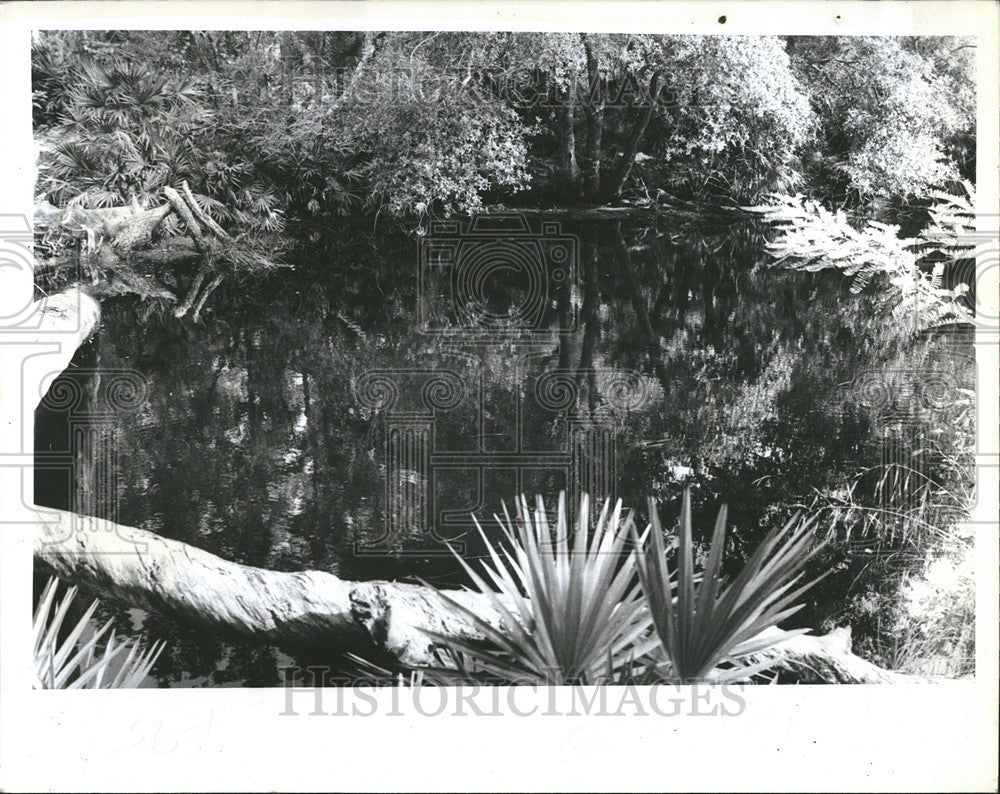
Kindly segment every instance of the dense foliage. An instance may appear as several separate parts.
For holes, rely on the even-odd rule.
[[[43,33],[36,40],[34,64],[35,122],[43,146],[40,191],[57,205],[79,196],[85,207],[150,200],[159,187],[185,178],[217,219],[275,230],[360,214],[402,216],[474,210],[491,201],[640,202],[669,196],[730,204],[756,201],[765,194],[805,185],[816,199],[856,204],[882,200],[904,203],[958,175],[970,176],[974,162],[974,100],[971,44],[953,39],[702,37],[602,34],[95,31]]]
[[[883,315],[897,327],[916,333],[938,326],[972,322],[974,317],[969,296],[970,285],[961,281],[951,288],[945,286],[946,269],[964,261],[974,261],[975,189],[965,182],[966,197],[935,193],[936,203],[928,209],[933,222],[917,238],[900,239],[898,227],[871,220],[860,230],[848,223],[845,212],[831,213],[816,202],[804,201],[802,196],[784,197],[773,204],[757,208],[780,233],[768,247],[777,265],[813,272],[833,268],[847,275],[852,293],[861,293],[876,279],[880,280]]]
[[[793,67],[808,89],[809,99],[818,119],[819,143],[810,153],[815,188],[841,201],[856,202],[878,197],[903,201],[918,197],[932,186],[961,177],[974,180],[975,105],[974,60],[975,48],[969,41],[950,37],[899,38],[871,37],[793,37],[789,42]]]

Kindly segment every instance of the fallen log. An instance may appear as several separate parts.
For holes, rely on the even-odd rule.
[[[64,580],[86,586],[104,596],[185,622],[279,646],[325,646],[390,660],[406,667],[421,667],[435,662],[429,631],[463,640],[481,639],[476,627],[446,604],[433,588],[392,581],[349,582],[322,571],[279,572],[238,564],[185,543],[98,518],[38,507],[34,527],[34,556]],[[780,642],[757,655],[804,682],[869,683],[922,682],[930,680],[882,669],[850,653],[850,630],[838,629],[825,636],[799,636]],[[38,303],[40,332],[55,335],[69,342],[63,351],[64,366],[95,325],[99,310],[95,301],[72,291]],[[469,591],[451,591],[448,595],[496,627],[503,629],[503,620],[486,595]]]
[[[838,627],[823,636],[799,635],[780,642],[747,658],[748,663],[771,663],[769,674],[778,672],[780,681],[787,678],[802,683],[866,683],[870,684],[893,683],[933,683],[934,679],[913,674],[906,674],[882,668],[852,653],[850,627]],[[778,631],[771,628],[760,636]]]
[[[127,218],[117,227],[106,225],[105,230],[112,240],[112,247],[117,255],[121,258],[125,258],[133,252],[151,243],[154,233],[160,224],[172,210],[171,205],[163,205],[156,208],[140,211]]]
[[[134,262],[157,265],[170,265],[193,262],[200,259],[201,254],[195,246],[193,241],[188,237],[178,238],[164,240],[149,248],[133,252],[131,258]]]
[[[434,664],[433,644],[426,631],[466,640],[482,639],[480,633],[429,587],[390,581],[349,582],[322,571],[277,572],[232,562],[190,545],[135,528],[73,513],[40,509],[34,536],[34,555],[65,581],[86,586],[99,594],[189,624],[282,647],[322,646],[390,660],[409,668]],[[923,683],[932,680],[883,669],[850,653],[850,629],[839,628],[824,636],[801,635],[780,642],[755,655],[750,661],[768,661],[800,683]],[[486,596],[470,591],[449,591],[449,595],[500,629],[504,623]]]
[[[123,526],[98,518],[39,508],[34,537],[34,555],[62,579],[86,586],[101,595],[181,621],[232,636],[240,636],[283,647],[328,646],[390,658],[406,666],[420,666],[432,662],[431,642],[425,628],[469,640],[479,636],[463,618],[455,615],[431,588],[390,581],[350,582],[323,571],[277,572],[230,562],[201,549],[136,528]],[[476,593],[455,593],[470,608],[487,615],[493,612]]]

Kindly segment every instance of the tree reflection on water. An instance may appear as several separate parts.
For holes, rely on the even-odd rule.
[[[558,233],[575,245],[569,276],[546,284],[543,303],[528,323],[523,312],[535,289],[526,272],[511,266],[483,279],[479,317],[454,304],[456,274],[443,269],[420,275],[420,241],[403,235],[368,238],[358,234],[303,255],[301,266],[248,290],[220,292],[200,325],[187,324],[132,296],[105,301],[101,330],[63,377],[79,384],[79,400],[68,411],[42,407],[36,421],[36,450],[42,455],[68,449],[72,428],[95,415],[110,456],[94,445],[78,448],[71,471],[40,467],[35,476],[38,504],[95,512],[202,548],[241,563],[281,570],[323,569],[350,579],[420,577],[437,584],[462,582],[443,540],[457,543],[467,557],[481,553],[468,516],[488,517],[515,494],[588,490],[641,508],[650,494],[675,515],[683,482],[694,486],[696,526],[708,526],[720,501],[728,501],[733,561],[797,506],[843,489],[884,461],[888,438],[901,455],[914,454],[938,418],[910,387],[933,376],[948,389],[972,388],[971,341],[956,334],[899,335],[864,295],[849,294],[836,273],[789,272],[766,267],[762,234],[749,221],[713,227],[704,221],[667,219],[656,225],[613,223],[563,224]],[[280,651],[239,644],[133,610],[137,628],[169,643],[157,671],[162,683],[277,684]],[[838,567],[800,618],[814,627],[842,611],[863,570],[854,559],[818,562]],[[144,403],[117,411],[107,393],[115,372],[139,372],[148,386]],[[855,497],[875,501],[877,488],[862,480]],[[931,459],[919,464],[936,477]]]

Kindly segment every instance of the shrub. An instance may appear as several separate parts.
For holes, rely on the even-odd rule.
[[[743,664],[740,659],[804,631],[766,631],[799,609],[791,603],[815,582],[799,583],[805,565],[817,550],[812,542],[812,522],[795,519],[770,533],[729,585],[722,583],[721,568],[725,536],[725,507],[720,511],[704,571],[695,575],[689,492],[685,492],[678,558],[672,571],[668,564],[655,503],[650,503],[651,523],[640,537],[630,512],[623,520],[620,500],[610,515],[607,501],[591,534],[589,527],[589,499],[584,495],[575,529],[569,528],[564,493],[560,497],[553,541],[541,496],[533,515],[522,496],[515,521],[504,508],[505,521],[496,518],[512,551],[496,549],[479,527],[492,564],[485,566],[486,579],[459,557],[460,564],[504,621],[502,630],[446,594],[440,597],[483,634],[485,643],[468,642],[432,632],[461,679],[475,669],[507,683],[592,684],[627,679],[680,683],[706,679],[717,683],[746,679],[776,664],[771,660],[755,665]],[[635,543],[631,555],[624,550],[628,536]]]

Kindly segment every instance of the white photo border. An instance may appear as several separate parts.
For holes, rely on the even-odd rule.
[[[975,682],[923,686],[747,687],[741,714],[705,719],[686,711],[678,716],[547,716],[553,696],[564,713],[571,692],[521,691],[513,708],[536,713],[522,718],[505,706],[503,717],[423,716],[410,702],[394,717],[386,701],[373,718],[310,715],[309,704],[299,700],[299,719],[283,716],[286,694],[283,689],[32,691],[29,680],[31,539],[17,511],[31,464],[20,454],[0,458],[0,790],[59,790],[659,790],[997,790],[997,554],[1000,457],[997,409],[998,339],[985,337],[977,346],[980,452],[978,463],[977,675]],[[0,72],[2,79],[0,215],[31,217],[34,175],[30,96],[30,35],[37,29],[472,29],[629,31],[702,34],[972,35],[978,43],[978,195],[982,206],[1000,211],[998,183],[998,5],[991,2],[568,2],[465,2],[60,2],[8,3],[0,6]],[[22,423],[32,421],[14,398],[22,393],[21,362],[40,342],[0,329],[0,452],[21,451]],[[0,317],[31,293],[31,272],[0,272]],[[997,295],[995,267],[985,294]],[[985,222],[995,232],[997,211]]]

